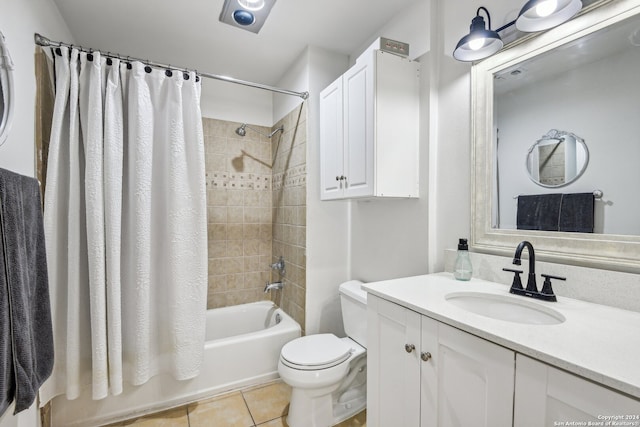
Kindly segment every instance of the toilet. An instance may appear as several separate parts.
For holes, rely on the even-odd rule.
[[[347,337],[339,338],[332,334],[316,334],[295,339],[284,345],[281,351],[278,367],[278,371],[283,381],[292,387],[291,399],[286,423],[291,427],[328,427],[340,423],[361,411],[366,405],[366,352],[367,316],[366,312],[367,294],[361,287],[362,281],[349,281],[339,286],[344,327]]]

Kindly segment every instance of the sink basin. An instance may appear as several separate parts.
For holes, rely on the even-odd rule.
[[[445,298],[448,302],[458,307],[477,314],[495,319],[525,324],[546,325],[560,324],[565,321],[565,317],[560,313],[555,310],[542,305],[529,301],[524,297],[498,295],[479,292],[454,292],[446,295]]]

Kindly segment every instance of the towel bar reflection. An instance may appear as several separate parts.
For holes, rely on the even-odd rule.
[[[602,199],[603,195],[603,191],[599,190],[594,190],[593,193],[594,198],[597,199]],[[517,196],[513,196],[513,199],[517,199],[522,195],[515,195]]]

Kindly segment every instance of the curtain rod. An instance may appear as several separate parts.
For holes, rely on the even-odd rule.
[[[66,43],[57,41],[53,41],[35,32],[34,37],[35,44],[45,47],[57,47],[64,46],[70,48],[75,48],[85,52],[100,52],[103,56],[115,58],[122,60],[133,61],[138,61],[147,65],[159,68],[171,69],[189,72],[189,69],[155,62],[144,59],[121,55],[109,52],[105,54],[104,52],[85,48],[81,46]],[[261,89],[288,95],[297,96],[305,100],[309,97],[309,92],[298,92],[262,84],[242,80],[231,77],[213,74],[204,72],[200,72],[193,70],[198,75],[204,77]]]

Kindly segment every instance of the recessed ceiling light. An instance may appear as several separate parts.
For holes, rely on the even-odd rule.
[[[260,31],[276,1],[277,0],[224,0],[224,2],[221,13],[219,17],[219,21],[241,29],[256,33]]]
[[[263,0],[238,0],[238,4],[244,8],[251,11],[256,11],[262,9],[265,5],[265,1]]]

